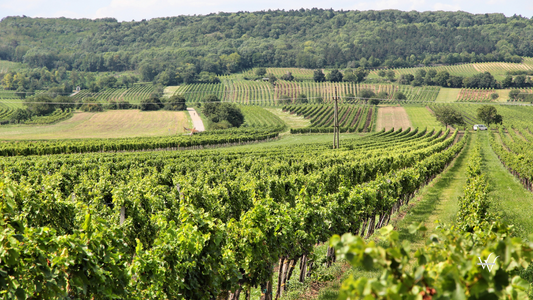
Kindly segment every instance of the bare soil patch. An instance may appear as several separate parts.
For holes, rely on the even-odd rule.
[[[392,128],[398,129],[401,128],[406,129],[412,126],[407,113],[403,107],[393,107],[390,106],[386,107],[379,107],[378,110],[377,122],[376,127],[376,131],[379,131],[385,128],[385,130],[389,130]]]

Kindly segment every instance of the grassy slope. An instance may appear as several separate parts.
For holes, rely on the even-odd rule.
[[[266,110],[267,110],[281,118],[290,128],[303,128],[311,125],[310,119],[306,119],[302,116],[291,115],[291,114],[287,112],[283,112],[281,108],[266,108]]]
[[[4,60],[0,60],[0,73],[7,73],[7,72],[19,70],[22,66],[22,64],[20,63],[13,62]]]
[[[56,124],[39,126],[31,125],[18,125],[0,126],[0,135],[1,139],[62,139],[85,138],[112,138],[145,136],[162,136],[167,135],[180,134],[184,132],[183,127],[189,124],[189,114],[185,112],[157,111],[155,112],[143,112],[136,110],[113,110],[100,113],[75,113],[71,119]]]
[[[441,88],[435,102],[455,102],[459,93],[461,89],[459,88]]]
[[[429,111],[426,107],[422,106],[404,106],[413,127],[417,127],[421,129],[426,127],[429,129],[444,127],[441,123],[439,123],[433,115]]]
[[[174,95],[176,91],[179,87],[180,86],[167,86],[164,90],[164,97],[168,98]]]
[[[491,211],[502,216],[502,218],[517,227],[519,236],[526,237],[533,232],[533,194],[525,189],[516,178],[509,173],[501,163],[490,146],[488,132],[479,132],[484,159],[484,170],[488,176],[490,187],[489,197],[491,198]]]

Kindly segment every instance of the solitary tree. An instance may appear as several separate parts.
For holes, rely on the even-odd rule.
[[[323,74],[322,70],[315,70],[313,76],[313,80],[316,82],[322,82],[326,81],[326,79],[324,73]]]
[[[478,118],[485,122],[488,126],[492,123],[502,123],[502,116],[497,113],[497,108],[491,105],[483,105],[477,109],[477,114]]]
[[[176,111],[181,110],[185,110],[186,108],[186,99],[181,95],[174,95],[168,99],[164,105],[165,109],[170,110]]]
[[[520,90],[516,89],[512,89],[509,93],[509,99],[516,100],[520,99],[519,98],[520,92],[521,94]]]
[[[395,93],[393,97],[396,100],[406,100],[407,98],[404,93],[403,93],[399,91]]]
[[[442,107],[437,107],[433,110],[435,114],[438,121],[443,123],[445,126],[452,125],[465,125],[464,120],[462,114],[451,107],[449,106],[444,106]]]
[[[387,78],[391,81],[394,81],[396,73],[395,75],[395,72],[392,70],[388,70],[386,74]]]
[[[379,70],[377,74],[379,75],[377,76],[384,77],[387,75],[385,71],[383,70]]]
[[[414,80],[414,76],[411,74],[402,74],[399,79],[398,82],[399,84],[408,85]]]
[[[288,72],[283,75],[281,77],[282,80],[290,81],[294,80],[294,77],[291,72]]]
[[[265,75],[267,71],[266,72],[266,68],[262,67],[259,67],[261,68],[257,68],[255,71],[255,74],[258,76],[263,76]]]
[[[273,86],[277,80],[277,78],[274,74],[270,73],[266,75],[269,81]]]
[[[372,90],[366,89],[362,89],[358,94],[359,98],[361,98],[361,100],[367,100],[375,96],[375,94]]]
[[[341,82],[343,78],[343,74],[339,71],[340,70],[334,69],[327,75],[327,80],[331,82]]]

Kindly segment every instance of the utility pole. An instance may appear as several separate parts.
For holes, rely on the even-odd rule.
[[[338,120],[338,104],[337,89],[335,86],[334,107],[334,132],[333,145],[333,149],[337,149],[340,148],[339,140],[340,138],[340,130]]]

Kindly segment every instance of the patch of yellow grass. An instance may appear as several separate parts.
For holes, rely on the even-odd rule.
[[[52,125],[18,125],[0,126],[0,139],[8,139],[12,140],[17,139],[23,140],[30,139],[66,139],[89,138],[112,138],[135,137],[158,136],[173,135],[185,133],[183,127],[189,126],[189,113],[181,111],[162,111],[144,112],[137,110],[111,110],[100,113],[75,113],[71,119]]]

